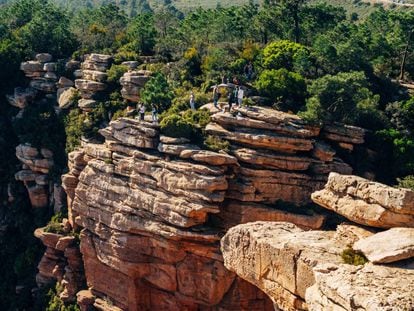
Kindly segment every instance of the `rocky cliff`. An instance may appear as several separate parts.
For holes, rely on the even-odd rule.
[[[60,298],[65,302],[77,301],[82,310],[262,310],[355,310],[384,310],[400,303],[402,310],[410,310],[413,304],[410,290],[402,292],[400,282],[414,283],[409,258],[413,256],[413,229],[393,227],[413,227],[412,192],[388,187],[351,175],[354,152],[364,144],[365,130],[339,123],[320,127],[308,124],[295,115],[261,107],[236,108],[231,114],[206,105],[212,115],[204,133],[229,144],[227,152],[205,150],[186,139],[161,135],[158,124],[127,118],[120,118],[99,131],[105,141],[102,145],[83,138],[82,146],[69,154],[68,172],[62,176],[62,184],[67,196],[68,218],[56,228],[39,228],[34,234],[47,248],[38,266],[37,283],[40,288],[56,280],[61,286]],[[57,75],[57,66],[48,54],[39,54],[36,59],[22,64],[22,69],[30,80],[29,88],[17,88],[8,102],[22,110],[15,118],[21,117],[26,109],[42,98],[58,102],[57,112],[77,106],[87,117],[106,95],[108,71],[113,58],[109,55],[95,54],[87,55],[83,63],[71,61],[65,63],[66,72],[73,73],[74,81]],[[55,164],[55,154],[49,149],[35,147],[23,141],[16,149],[16,156],[23,165],[14,178],[24,183],[33,207],[54,206],[57,212],[63,207],[64,196],[58,183],[53,182],[50,176]],[[137,70],[135,62],[125,62],[129,69],[120,80],[122,97],[127,101],[139,101],[140,91],[151,76],[151,71]],[[330,214],[312,205],[312,201],[360,225],[393,229],[383,232],[350,224],[342,224],[333,231],[322,231],[323,226]],[[372,262],[358,268],[343,264],[343,252],[351,245],[357,254],[363,254]],[[382,265],[408,259],[391,267]],[[381,248],[379,241],[387,241],[387,247]]]
[[[100,132],[106,139],[102,145],[84,143],[82,147],[69,155],[69,172],[61,179],[68,196],[69,220],[73,226],[82,229],[80,248],[83,256],[86,280],[90,291],[78,294],[78,302],[84,308],[92,304],[98,308],[109,308],[108,303],[125,310],[272,310],[274,306],[264,293],[226,269],[219,245],[220,237],[233,225],[259,220],[292,222],[304,229],[319,229],[323,224],[325,216],[306,209],[302,204],[310,202],[310,193],[323,187],[329,171],[334,170],[349,174],[353,169],[336,156],[336,150],[346,137],[349,145],[363,143],[363,130],[356,128],[348,128],[338,125],[329,132],[306,124],[296,116],[264,108],[253,107],[248,109],[239,109],[237,116],[212,110],[212,123],[207,126],[206,132],[230,142],[230,153],[202,150],[185,139],[161,136],[157,124],[122,118],[112,122]],[[296,208],[285,209],[281,201],[291,203]],[[357,134],[349,141],[350,130]],[[330,137],[327,133],[337,133]]]
[[[414,192],[407,189],[397,189],[354,176],[346,176],[332,173],[324,189],[312,194],[312,199],[325,207],[337,211],[350,220],[375,227],[386,228],[395,227],[389,230],[376,233],[378,229],[349,224],[339,225],[335,231],[305,231],[292,224],[284,222],[257,222],[237,226],[229,230],[221,242],[225,266],[264,291],[281,310],[412,310],[414,306],[413,286],[414,282],[413,262],[414,252],[414,226],[411,197]],[[390,216],[386,213],[391,210],[397,214]]]

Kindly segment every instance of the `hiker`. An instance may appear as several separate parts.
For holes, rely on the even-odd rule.
[[[239,107],[242,107],[243,99],[244,95],[244,91],[240,86],[237,94],[237,98]]]
[[[158,121],[158,114],[157,107],[154,105],[152,105],[152,121],[153,123],[157,123]]]
[[[190,97],[190,106],[191,110],[194,110],[192,111],[196,110],[195,107],[195,97],[193,92],[191,92]]]
[[[251,79],[253,75],[253,65],[251,61],[249,63],[245,65],[244,70],[245,75],[246,75],[247,80],[251,80]]]
[[[218,104],[219,94],[220,96],[218,86],[216,83],[213,89],[213,99],[214,107],[217,108],[218,108]]]
[[[237,107],[238,103],[237,99],[238,97],[238,92],[239,88],[238,86],[234,88],[233,93],[233,101]]]
[[[229,112],[231,112],[232,105],[234,100],[234,92],[233,90],[229,90],[228,93],[228,98]]]
[[[142,102],[139,109],[140,116],[140,120],[143,121],[144,121],[145,113],[146,109],[144,104]]]

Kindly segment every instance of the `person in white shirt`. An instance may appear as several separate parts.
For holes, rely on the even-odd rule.
[[[145,113],[146,109],[144,104],[142,103],[141,103],[139,111],[140,115],[140,120],[143,121],[144,121]]]
[[[242,105],[244,94],[244,90],[240,87],[238,91],[237,97],[238,101],[238,104],[240,108]]]
[[[191,92],[190,97],[190,106],[191,110],[196,110],[195,107],[195,97],[193,92]]]

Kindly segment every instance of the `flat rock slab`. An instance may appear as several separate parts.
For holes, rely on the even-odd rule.
[[[346,246],[346,241],[334,240],[334,231],[304,231],[295,225],[287,222],[256,222],[236,226],[230,229],[220,242],[225,266],[239,276],[255,285],[265,292],[281,310],[306,310],[306,305],[304,300],[306,289],[314,284],[313,268],[319,263],[341,263],[340,254]]]
[[[406,311],[412,311],[414,308],[414,270],[401,267],[397,267],[379,266],[371,264],[367,264],[363,266],[342,265],[319,265],[314,269],[316,284],[306,291],[306,300],[309,310],[314,311],[326,310],[345,311],[389,311],[393,310]]]
[[[343,216],[352,221],[364,225],[381,228],[404,227],[414,227],[414,191],[407,189],[398,189],[365,179],[357,176],[347,175],[342,175],[335,173],[330,173],[327,184],[324,189],[313,193],[311,197],[314,202]]]
[[[414,257],[414,228],[393,228],[391,229],[360,240],[354,244],[353,249],[362,252],[372,263],[389,263]]]

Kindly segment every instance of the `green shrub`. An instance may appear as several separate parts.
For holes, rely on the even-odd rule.
[[[409,175],[402,178],[397,178],[398,185],[396,185],[400,188],[405,188],[409,189],[414,190],[414,175]]]
[[[193,125],[182,117],[181,115],[175,114],[165,116],[160,122],[161,132],[165,135],[178,138],[181,137],[191,139],[193,132]]]
[[[144,103],[149,106],[152,105],[156,105],[158,108],[158,112],[161,113],[169,108],[174,95],[166,78],[163,74],[157,73],[147,82],[141,92],[141,98]]]
[[[62,234],[66,233],[64,232],[62,223],[63,219],[65,216],[60,212],[52,216],[52,217],[46,226],[44,230],[46,232],[54,233],[58,234]]]
[[[285,68],[289,70],[293,70],[298,59],[303,58],[306,54],[309,58],[309,52],[307,48],[300,44],[291,41],[285,40],[281,40],[268,44],[263,50],[263,64],[265,69],[276,69]]]
[[[62,224],[59,223],[49,222],[45,228],[44,227],[44,232],[59,234],[63,234],[66,232],[63,229],[63,228]]]
[[[276,101],[277,108],[286,111],[291,111],[296,112],[303,107],[306,94],[306,84],[304,79],[300,74],[288,71],[289,70],[283,68],[276,70],[273,69],[269,70],[264,70],[260,75],[256,83],[256,87],[260,93],[271,98],[274,101]]]
[[[123,65],[117,65],[113,64],[107,72],[107,80],[109,83],[118,84],[120,79],[124,74],[124,73],[128,71],[128,67]]]
[[[125,61],[129,61],[133,60],[135,61],[139,61],[139,54],[133,51],[119,50],[114,56],[114,60],[116,64],[119,64]]]
[[[47,299],[45,311],[80,311],[80,309],[77,304],[72,303],[66,304],[65,304],[59,296],[62,291],[63,291],[63,287],[61,286],[57,283],[55,287],[56,288],[50,288],[46,295],[46,301]]]
[[[360,252],[354,250],[350,247],[348,247],[342,252],[341,256],[344,263],[352,265],[363,265],[367,263],[368,261],[368,259]]]
[[[220,138],[216,136],[210,135],[208,135],[205,140],[204,143],[207,149],[211,150],[216,152],[221,151],[229,152],[230,143],[227,141]]]
[[[206,126],[210,121],[210,114],[208,110],[206,109],[202,109],[194,111],[189,109],[189,110],[184,111],[182,115],[185,120],[194,126],[198,127],[199,128],[205,128]]]
[[[379,100],[379,96],[374,94],[369,90],[367,78],[363,72],[342,72],[335,75],[327,75],[321,78],[314,80],[308,89],[311,96],[306,103],[306,111],[301,113],[302,117],[310,121],[325,122],[331,122],[336,121],[351,124],[356,124],[362,113],[375,114],[377,110],[377,105]]]

